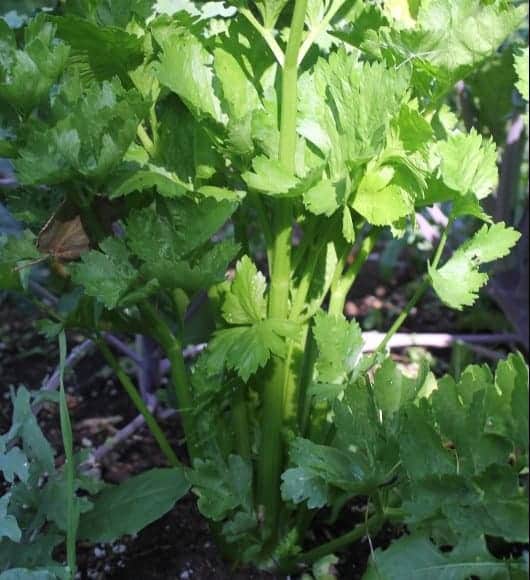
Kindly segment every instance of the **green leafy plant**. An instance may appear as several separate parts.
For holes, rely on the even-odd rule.
[[[133,534],[161,516],[189,490],[189,484],[181,472],[173,469],[154,469],[129,479],[123,486],[110,486],[88,475],[82,467],[88,456],[87,451],[73,454],[68,412],[63,387],[58,397],[38,393],[32,394],[24,387],[20,387],[12,396],[13,409],[12,424],[8,432],[0,436],[0,468],[6,487],[0,498],[0,579],[11,580],[18,578],[55,579],[72,578],[75,570],[75,543],[77,538],[96,542],[113,541],[126,534]],[[65,453],[65,465],[56,466],[54,450],[43,434],[38,424],[34,409],[46,400],[59,402]],[[66,567],[54,559],[54,549],[66,543],[67,563]]]
[[[472,304],[489,277],[483,266],[506,256],[520,237],[514,229],[492,221],[480,205],[498,184],[495,143],[475,131],[464,132],[444,102],[453,85],[493,57],[500,44],[523,23],[527,7],[502,1],[458,0],[371,2],[336,0],[271,0],[225,3],[66,2],[57,15],[39,15],[26,26],[24,39],[0,23],[0,97],[3,102],[1,151],[12,159],[22,189],[12,195],[38,223],[39,198],[60,194],[71,221],[58,212],[44,230],[56,282],[64,295],[46,327],[50,335],[73,327],[94,338],[174,467],[152,492],[174,486],[176,501],[190,485],[229,558],[285,571],[326,557],[314,574],[327,574],[334,553],[390,521],[405,523],[413,533],[374,553],[367,577],[411,577],[434,578],[524,574],[524,562],[496,560],[485,544],[485,536],[527,542],[525,501],[519,478],[527,466],[526,417],[521,403],[529,393],[525,364],[517,355],[499,365],[495,376],[484,367],[471,367],[456,384],[450,377],[438,381],[424,369],[416,380],[403,376],[385,353],[390,340],[431,286],[446,305],[458,310]],[[419,210],[440,202],[451,204],[449,223],[412,297],[374,353],[365,355],[360,326],[343,318],[344,302],[385,227],[398,238]],[[158,342],[171,362],[169,398],[180,411],[190,463],[181,466],[154,417],[101,338],[107,330],[147,334]],[[28,289],[27,265],[43,256],[43,232],[0,240],[0,284],[8,290]],[[317,511],[328,507],[334,514],[358,497],[367,498],[364,521],[344,536],[305,553],[305,538]],[[90,539],[109,539],[110,515],[130,500],[134,482],[101,494],[101,505],[80,516],[79,530],[101,530]],[[450,256],[445,255],[453,224],[463,216],[474,216],[486,224]],[[209,346],[190,369],[181,351],[192,335]],[[195,318],[188,316],[205,292],[209,322],[197,331]],[[120,534],[141,524],[123,525],[111,520]],[[257,224],[260,239],[253,238],[251,224]],[[255,260],[260,246],[267,258]]]

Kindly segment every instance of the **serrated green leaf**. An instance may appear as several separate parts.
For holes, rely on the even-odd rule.
[[[190,33],[182,29],[175,29],[167,39],[156,38],[162,44],[163,50],[156,73],[161,84],[167,87],[181,98],[194,113],[200,117],[205,115],[221,124],[225,124],[227,119],[222,110],[221,102],[214,87],[213,56],[205,49],[200,41]]]
[[[117,75],[125,82],[129,71],[139,66],[144,58],[143,44],[141,39],[136,36],[114,26],[107,26],[72,15],[67,15],[53,18],[57,28],[57,34],[71,47],[73,60],[78,63],[87,62],[92,72],[98,80],[109,80]],[[110,53],[113,58],[108,58]]]
[[[370,223],[374,225],[389,225],[412,213],[414,208],[414,199],[412,193],[404,187],[403,171],[386,164],[385,166],[368,169],[360,183],[353,202],[352,207]]]
[[[267,302],[265,296],[267,284],[264,276],[259,272],[254,264],[248,256],[244,256],[236,266],[236,274],[231,286],[230,291],[225,298],[223,306],[223,315],[226,321],[231,324],[238,325],[252,324],[262,320],[266,317],[267,309]]]
[[[354,369],[358,363],[362,350],[363,342],[361,329],[356,321],[349,322],[343,317],[333,316],[321,311],[315,318],[313,331],[319,352],[316,365],[318,380],[325,383],[335,383],[342,382]]]
[[[520,26],[527,13],[527,5],[516,6],[497,0],[486,4],[478,0],[463,0],[456,2],[449,0],[435,0],[421,3],[414,28],[401,30],[386,28],[380,30],[376,42],[365,43],[365,48],[372,49],[377,55],[383,53],[390,62],[399,65],[411,63],[415,69],[414,82],[422,92],[439,96],[447,92],[456,81],[466,76],[472,68],[494,54],[503,41]]]
[[[294,195],[298,195],[297,188],[299,184],[299,180],[282,165],[280,161],[262,156],[258,156],[252,161],[253,172],[246,172],[242,176],[249,188],[271,195],[284,196],[290,196],[294,190]]]
[[[29,230],[25,230],[21,236],[1,237],[5,241],[1,248],[0,259],[1,257],[2,262],[14,265],[23,260],[33,260],[39,257],[40,255],[36,247],[36,236]]]
[[[355,58],[343,51],[330,55],[328,62],[320,61],[318,66],[322,66],[322,75],[328,84],[327,91],[335,108],[335,122],[340,135],[345,158],[352,162],[370,158],[381,151],[385,142],[385,135],[392,117],[398,112],[410,78],[406,67],[390,69],[379,63],[370,64],[357,62]]]
[[[291,463],[295,466],[284,473],[282,477],[282,498],[297,504],[307,500],[309,507],[319,508],[328,503],[333,496],[333,490],[340,490],[355,494],[365,493],[375,485],[368,472],[368,465],[362,455],[353,450],[342,450],[330,446],[318,445],[307,439],[297,438],[291,443],[289,452]]]
[[[457,133],[449,137],[447,141],[439,143],[438,148],[441,159],[441,175],[444,182],[447,186],[464,196],[472,193],[480,200],[491,194],[498,182],[497,156],[496,147],[492,140],[486,141],[473,129],[470,134]]]
[[[69,14],[75,14],[99,25],[126,28],[132,19],[142,23],[153,13],[152,0],[83,0],[85,1],[71,3],[66,7]]]
[[[302,468],[290,468],[282,474],[282,484],[281,488],[283,501],[290,501],[296,504],[307,502],[308,509],[320,509],[329,503],[329,498],[328,487],[324,481],[316,475]]]
[[[528,442],[529,420],[528,411],[523,403],[528,398],[529,380],[528,367],[521,355],[512,354],[506,359],[498,364],[495,376],[495,392],[499,397],[489,399],[488,404],[488,431],[493,433],[510,437],[519,447],[520,452],[528,453]]]
[[[479,271],[481,265],[505,257],[522,236],[512,228],[507,228],[504,223],[498,223],[489,227],[485,225],[474,237],[459,248],[444,266],[436,270],[429,268],[429,273],[434,289],[442,301],[450,307],[460,310],[465,306],[471,306],[476,300],[478,291],[488,282],[488,275]],[[454,284],[457,279],[459,284]]]
[[[127,173],[125,176],[120,176],[112,185],[108,196],[112,199],[153,188],[161,195],[165,197],[172,198],[183,196],[189,193],[193,189],[191,185],[182,182],[177,175],[163,168],[148,163],[147,167],[142,167]]]
[[[251,153],[253,148],[252,139],[252,115],[262,108],[261,100],[255,87],[249,79],[250,74],[231,53],[222,48],[217,48],[214,53],[214,66],[216,77],[222,89],[222,102],[229,116],[228,129],[231,141],[240,153]]]
[[[179,231],[178,224],[174,224],[168,217],[162,216],[152,209],[148,208],[131,212],[126,227],[128,245],[132,252],[143,261],[153,265],[162,260],[166,264],[172,261],[177,261],[188,252],[182,247],[183,233]]]
[[[478,199],[472,194],[464,196],[458,196],[454,201],[451,213],[452,218],[455,219],[459,217],[472,216],[486,223],[490,224],[494,223],[492,219],[482,208]]]
[[[244,382],[248,382],[249,378],[261,368],[265,366],[273,354],[281,357],[285,356],[286,350],[285,338],[295,339],[299,333],[299,327],[294,323],[272,319],[268,319],[255,323],[251,326],[242,326],[221,330],[215,333],[214,337],[210,344],[210,361],[213,368],[221,368],[224,362],[227,368],[236,370]]]
[[[161,259],[172,260],[178,260],[196,250],[205,243],[226,223],[237,207],[234,203],[223,201],[219,202],[214,199],[205,199],[198,202],[185,199],[157,202],[157,210],[150,208],[132,212],[127,223],[127,231],[128,245],[135,254],[144,261],[154,263]]]
[[[73,268],[72,278],[78,284],[84,287],[86,294],[95,298],[109,309],[114,309],[130,288],[132,284],[138,277],[138,272],[131,264],[129,260],[129,253],[123,240],[108,238],[100,244],[100,251],[94,250],[82,256],[82,261]]]
[[[211,181],[217,173],[221,173],[226,169],[225,160],[218,149],[217,132],[208,121],[198,123],[190,110],[177,97],[169,97],[158,103],[157,110],[159,124],[157,148],[153,163],[177,175],[179,180],[188,186],[193,185],[196,190],[206,184],[213,185]],[[226,135],[222,131],[222,138],[226,139]],[[172,129],[178,125],[178,132]]]
[[[455,3],[448,0],[436,0],[428,3],[423,3],[418,14],[418,21],[420,28],[431,33],[431,53],[428,59],[435,64],[442,65],[451,70],[467,64],[474,64],[497,49],[500,44],[522,21],[526,12],[525,7],[513,7],[500,2],[493,2],[488,5],[481,3],[477,0],[463,0]],[[451,25],[455,22],[460,22],[459,28]]]
[[[335,399],[333,408],[337,430],[334,443],[340,448],[347,450],[354,447],[367,453],[368,463],[372,463],[373,458],[378,456],[378,448],[384,440],[383,436],[384,432],[379,411],[376,404],[372,386],[362,379],[350,383],[343,390],[342,396]],[[389,417],[383,417],[384,423]],[[380,467],[382,462],[378,462]]]
[[[127,534],[134,534],[169,511],[189,490],[189,483],[181,469],[153,469],[129,479],[121,485],[107,487],[100,494],[94,498],[94,506],[92,510],[81,516],[78,537],[95,542],[108,542],[113,541]]]
[[[47,572],[54,575],[51,579],[56,580],[56,577],[62,580],[68,580],[68,576],[65,568],[58,566],[52,557],[52,553],[55,548],[64,541],[64,537],[54,532],[49,532],[41,531],[32,541],[12,542],[5,540],[0,543],[0,561],[10,569],[17,573],[22,568],[22,573],[27,569],[41,573]],[[24,576],[19,580],[26,580]],[[47,575],[47,580],[51,577]]]
[[[225,240],[210,247],[202,249],[199,256],[189,260],[185,258],[176,261],[160,258],[153,262],[145,262],[140,270],[146,278],[155,278],[161,286],[172,290],[179,288],[189,292],[195,292],[201,289],[208,288],[224,280],[227,268],[236,257],[240,250],[240,245]]]
[[[54,453],[49,443],[44,436],[32,411],[31,406],[31,396],[28,390],[24,387],[20,387],[17,391],[13,403],[13,412],[12,427],[6,436],[7,440],[17,437],[21,437],[23,445],[23,451],[29,459],[33,460],[39,464],[42,470],[50,474],[54,473]]]
[[[36,239],[33,233],[26,229],[20,236],[14,235],[8,237],[4,235],[0,235],[0,288],[7,290],[19,290],[22,285],[25,285],[24,271],[20,272],[15,271],[17,266],[27,264],[39,259],[41,255],[36,247]]]
[[[2,19],[0,19],[0,99],[4,99],[14,108],[22,112],[28,112],[47,97],[49,91],[65,68],[70,48],[56,38],[56,27],[41,14],[31,22],[25,30],[25,44],[23,50],[18,50],[14,33]]]
[[[0,497],[0,542],[4,537],[14,542],[20,542],[22,535],[22,533],[15,517],[7,513],[10,500],[10,494],[6,494]]]
[[[502,440],[495,431],[495,426],[502,418],[502,398],[496,390],[492,380],[485,381],[483,373],[471,366],[464,373],[461,380],[458,384],[448,377],[440,381],[438,390],[433,393],[432,402],[434,414],[444,438],[454,446],[460,473],[466,474],[479,473],[492,464],[501,464],[508,461],[512,446],[507,440]],[[509,410],[510,394],[507,394],[507,406]]]
[[[223,280],[229,263],[234,259],[239,251],[239,246],[228,240],[212,245],[208,241],[224,224],[235,210],[236,205],[228,201],[219,202],[211,197],[197,202],[186,199],[158,201],[156,207],[131,212],[127,225],[127,243],[132,252],[143,261],[141,271],[147,279],[156,279],[161,286],[173,289],[180,288],[191,291],[209,287],[218,282]]]
[[[406,91],[410,78],[407,67],[387,69],[382,63],[369,64],[359,62],[357,58],[340,49],[326,60],[320,58],[313,70],[302,74],[299,80],[299,114],[297,126],[298,132],[321,153],[322,157],[329,164],[329,176],[334,183],[342,180],[350,173],[351,167],[371,159],[383,150],[391,123],[406,98]],[[349,189],[344,195],[352,194]]]
[[[410,152],[414,152],[424,150],[431,141],[433,137],[434,133],[432,126],[418,110],[409,104],[402,106],[396,119],[395,124],[400,140],[403,144],[405,151]]]
[[[331,181],[324,179],[304,193],[304,205],[310,212],[316,215],[325,215],[330,218],[340,206],[335,186]]]
[[[28,459],[19,447],[14,447],[5,454],[2,449],[3,446],[1,436],[0,438],[0,470],[3,474],[4,479],[9,483],[13,483],[15,479],[15,476],[22,481],[26,482],[29,474],[29,464]]]
[[[59,183],[76,177],[99,180],[110,173],[122,160],[134,138],[141,117],[146,109],[138,92],[133,89],[125,91],[118,79],[100,84],[91,83],[86,86],[74,75],[62,84],[58,95],[52,103],[57,123],[49,127],[35,121],[25,143],[19,148],[19,156],[14,162],[19,180],[26,184],[50,184]]]
[[[420,580],[466,580],[471,577],[477,577],[485,580],[503,578],[511,578],[512,574],[524,572],[527,566],[522,562],[498,560],[491,555],[487,549],[484,538],[472,537],[458,545],[451,552],[445,553],[436,548],[428,538],[418,534],[405,536],[396,541],[386,550],[378,549],[373,555],[368,569],[362,580],[409,580],[413,578]]]
[[[251,465],[241,457],[237,455],[230,455],[226,463],[220,460],[196,460],[193,465],[193,469],[188,472],[187,476],[192,486],[193,493],[197,495],[199,509],[203,515],[215,521],[221,521],[236,509],[241,508],[247,513],[252,511],[252,472]]]
[[[403,419],[403,427],[400,436],[400,453],[404,466],[412,480],[420,480],[424,478],[456,473],[457,468],[456,461],[451,452],[443,447],[441,436],[436,431],[426,405],[421,405],[420,408],[409,406]]]
[[[377,371],[374,377],[373,389],[376,402],[382,413],[383,420],[390,418],[401,410],[405,405],[414,399],[418,391],[417,380],[406,377],[392,360],[388,357]]]

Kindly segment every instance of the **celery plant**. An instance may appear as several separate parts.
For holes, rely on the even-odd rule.
[[[415,533],[380,556],[383,574],[411,548],[431,546],[429,564],[445,569],[462,565],[462,554],[475,553],[475,564],[520,570],[520,562],[497,562],[485,547],[483,536],[497,534],[510,541],[525,541],[523,504],[517,478],[526,463],[525,418],[516,405],[527,392],[524,363],[515,355],[498,368],[496,378],[485,368],[472,367],[458,383],[447,377],[438,383],[426,368],[415,380],[404,377],[386,355],[387,344],[431,286],[447,306],[459,310],[472,304],[489,277],[480,267],[507,255],[520,236],[514,229],[493,222],[480,205],[498,183],[494,142],[474,131],[465,133],[445,100],[455,83],[477,70],[522,23],[527,7],[499,1],[350,2],[346,0],[267,0],[177,4],[143,1],[128,4],[94,1],[65,3],[58,15],[37,17],[26,27],[24,41],[1,23],[0,97],[6,104],[6,138],[0,142],[0,151],[12,158],[22,189],[10,196],[36,206],[23,215],[36,232],[44,221],[42,207],[54,191],[63,199],[62,209],[46,227],[46,251],[66,297],[46,325],[50,334],[74,327],[94,336],[176,471],[184,473],[229,558],[289,571],[339,550],[390,521],[406,522]],[[399,238],[424,207],[447,203],[449,222],[413,296],[374,353],[365,356],[361,328],[342,315],[347,297],[386,228]],[[130,380],[98,337],[107,329],[147,334],[158,342],[172,365],[168,397],[180,412],[190,463],[182,467]],[[355,497],[368,497],[364,521],[344,536],[304,553],[307,532],[318,510],[328,506],[336,514]],[[0,248],[0,279],[4,287],[19,290],[27,279],[12,270],[43,257],[43,243],[30,229],[22,237],[4,240]],[[448,257],[446,251],[453,224],[468,215],[487,224]],[[181,351],[191,338],[208,342],[208,349],[189,368]],[[189,314],[202,292],[209,297],[201,311],[201,332]],[[497,504],[496,478],[503,480],[511,508]],[[456,548],[446,557],[430,540]],[[467,503],[460,498],[473,487],[482,490]],[[506,525],[512,507],[518,518],[514,530]],[[259,240],[251,235],[251,221],[259,225]],[[489,497],[486,518],[479,498]],[[261,242],[267,259],[255,259]],[[449,486],[455,492],[449,501],[442,492]]]

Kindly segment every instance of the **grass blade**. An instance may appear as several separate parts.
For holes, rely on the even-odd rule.
[[[77,531],[79,520],[79,514],[75,500],[75,469],[72,428],[67,403],[64,382],[64,375],[66,363],[66,357],[67,349],[66,336],[63,330],[59,336],[60,365],[59,366],[60,390],[60,420],[62,437],[65,454],[65,462],[64,467],[66,479],[67,507],[67,532],[66,539],[67,565],[69,570],[70,578],[74,579],[76,571],[76,543]]]

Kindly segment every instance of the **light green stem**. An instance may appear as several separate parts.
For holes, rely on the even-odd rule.
[[[264,27],[255,17],[249,9],[241,8],[240,11],[250,23],[259,33],[267,44],[280,66],[284,66],[284,55],[271,30]]]
[[[137,135],[144,148],[150,157],[154,157],[156,152],[155,144],[154,143],[147,133],[147,132],[142,124],[139,124],[137,130]]]
[[[331,5],[328,11],[318,25],[311,30],[304,41],[299,52],[298,61],[301,64],[305,56],[313,44],[323,32],[327,30],[330,23],[333,18],[344,4],[346,0],[334,0]]]
[[[357,526],[351,531],[337,538],[314,549],[304,553],[296,558],[296,563],[303,563],[307,564],[315,562],[326,556],[343,550],[350,545],[362,539],[364,536],[377,533],[384,523],[384,516],[378,512],[365,522]]]
[[[170,374],[171,380],[179,406],[179,411],[182,421],[188,452],[192,460],[197,455],[199,448],[194,426],[193,411],[193,399],[187,371],[182,351],[182,344],[178,337],[173,333],[164,320],[153,306],[147,302],[142,302],[139,306],[142,316],[154,338],[159,342],[170,362]]]
[[[284,421],[284,429],[292,433],[299,434],[299,421],[300,390],[302,383],[302,378],[304,354],[304,346],[306,342],[309,329],[309,325],[304,325],[297,340],[291,340],[288,344],[288,353],[284,369],[284,385],[283,389],[284,395],[283,415]]]
[[[350,267],[336,282],[333,286],[330,300],[329,313],[335,316],[341,316],[343,312],[347,297],[362,267],[372,252],[375,245],[380,234],[380,230],[373,229],[366,237],[363,241],[359,251],[354,262]]]
[[[284,415],[284,386],[287,382],[285,374],[291,371],[282,359],[274,357],[271,366],[271,376],[264,386],[262,426],[262,441],[258,469],[258,501],[264,512],[266,532],[270,539],[270,544],[274,545],[278,532],[277,527],[279,518],[280,498],[280,478],[284,454],[282,438],[282,430]],[[295,168],[298,64],[298,54],[303,34],[307,0],[296,0],[287,47],[282,78],[282,91],[279,160],[288,171],[294,173]],[[285,320],[288,315],[291,268],[292,210],[290,201],[282,200],[277,202],[273,218],[273,229],[274,241],[272,250],[271,279],[269,302],[269,317]]]

